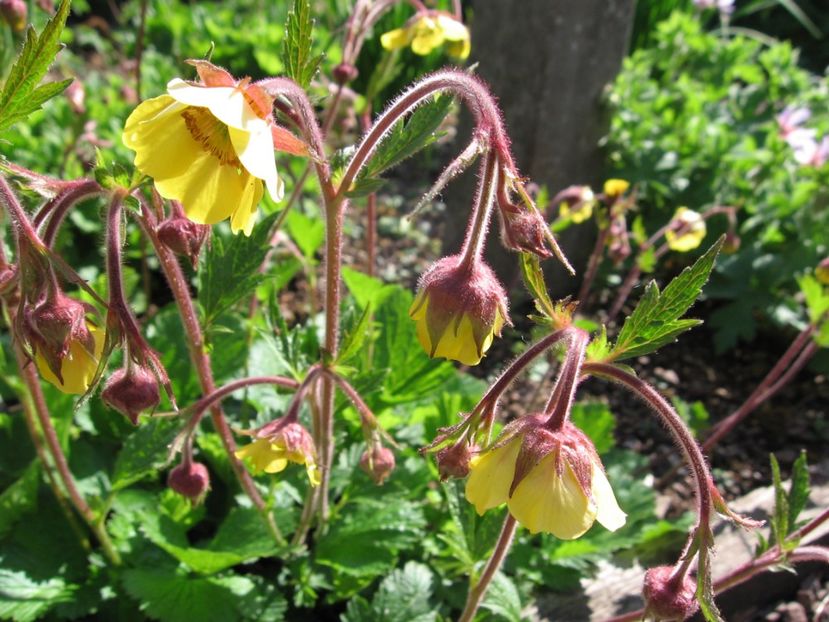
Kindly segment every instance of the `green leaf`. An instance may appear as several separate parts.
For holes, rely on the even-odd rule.
[[[265,277],[258,271],[270,248],[269,242],[270,230],[279,213],[274,213],[265,218],[255,226],[250,236],[237,235],[227,240],[215,234],[204,256],[199,274],[199,302],[203,311],[205,325],[209,325],[221,314],[254,289]]]
[[[806,453],[803,449],[794,463],[792,469],[791,484],[787,499],[788,505],[788,525],[790,531],[794,530],[797,524],[797,520],[801,512],[804,508],[808,500],[810,489],[810,481]]]
[[[379,179],[379,175],[435,141],[438,137],[436,131],[450,110],[453,100],[452,95],[440,95],[421,105],[406,119],[400,120],[386,135],[365,164],[358,177],[355,187],[349,189],[349,193],[367,194],[376,191],[383,182]],[[368,186],[360,190],[360,186]]]
[[[319,218],[311,218],[293,209],[286,218],[286,227],[293,240],[300,249],[307,260],[313,260],[316,253],[320,248],[325,240],[325,224],[323,220]]]
[[[438,616],[431,603],[433,575],[429,567],[411,560],[401,569],[396,570],[383,580],[370,605],[363,599],[350,601],[342,619],[346,622],[434,622]]]
[[[347,333],[343,339],[339,355],[337,359],[337,364],[344,364],[357,355],[362,349],[368,335],[370,329],[372,310],[370,303],[364,309],[359,319],[352,329]]]
[[[818,324],[823,316],[829,311],[829,288],[826,288],[811,275],[806,275],[797,280],[804,296],[810,322],[814,324]]]
[[[56,14],[47,23],[39,36],[32,27],[28,29],[23,47],[9,73],[0,95],[0,133],[40,108],[43,103],[61,92],[71,83],[72,79],[38,85],[62,47],[59,41],[70,7],[70,0],[63,0],[59,6]]]
[[[588,361],[596,361],[600,362],[605,360],[609,355],[611,351],[611,348],[607,338],[607,332],[606,327],[603,323],[600,333],[592,338],[586,349],[586,357]]]
[[[116,460],[113,474],[112,489],[116,491],[127,487],[143,479],[156,476],[159,468],[163,466],[167,459],[170,444],[181,427],[178,421],[166,418],[155,418],[141,424],[139,428],[127,438]]]
[[[294,0],[293,7],[288,13],[285,29],[285,36],[283,40],[282,57],[286,75],[292,79],[305,89],[307,89],[322,60],[323,55],[312,56],[312,38],[314,22],[311,17],[311,8],[308,0]]]
[[[540,313],[546,318],[551,318],[553,314],[554,305],[548,294],[543,272],[540,265],[540,259],[535,254],[522,252],[520,255],[520,264],[523,280],[534,300],[536,309]]]
[[[0,536],[4,536],[16,521],[27,511],[35,509],[37,502],[37,492],[40,480],[40,466],[38,461],[33,461],[26,469],[21,477],[8,486],[0,495]]]
[[[22,572],[0,568],[0,619],[18,622],[29,622],[41,619],[53,607],[58,604],[71,601],[77,586],[67,584],[61,579],[55,577],[43,582],[35,581]]]
[[[661,293],[654,280],[649,283],[641,300],[630,316],[626,318],[615,345],[607,360],[621,360],[646,354],[654,351],[662,346],[675,340],[678,335],[701,323],[701,320],[679,319],[696,300],[709,276],[724,238],[721,237],[714,245],[691,266],[687,268],[678,276]]]
[[[149,617],[164,622],[190,622],[194,620],[201,622],[234,622],[241,617],[238,608],[240,599],[254,591],[255,585],[252,580],[243,577],[211,578],[189,577],[173,571],[156,569],[133,569],[123,572],[123,583],[128,593],[141,603],[141,608]]]
[[[490,611],[500,617],[510,622],[520,622],[523,620],[522,615],[522,607],[519,593],[514,581],[499,571],[494,576],[488,589],[484,600],[481,604],[481,607]]]
[[[778,462],[774,455],[770,453],[770,459],[775,497],[775,505],[771,522],[771,526],[773,538],[773,542],[780,544],[784,541],[789,532],[789,514],[788,498],[782,484],[780,470]]]
[[[394,285],[389,285],[376,278],[367,275],[361,272],[345,267],[342,272],[343,280],[359,306],[363,309],[370,304],[376,307],[379,305],[398,290]]]

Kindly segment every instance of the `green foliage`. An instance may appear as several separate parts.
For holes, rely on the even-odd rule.
[[[283,40],[282,59],[286,75],[298,83],[301,87],[306,88],[310,85],[311,80],[316,73],[323,58],[322,55],[313,56],[312,51],[313,20],[311,16],[311,8],[308,0],[294,0],[293,9],[289,11],[285,29],[285,36]]]
[[[359,597],[349,601],[346,613],[343,617],[344,622],[434,622],[438,619],[431,603],[433,576],[429,568],[416,562],[408,562],[403,568],[392,572],[381,584],[371,602]]]
[[[400,121],[388,131],[363,167],[353,185],[348,191],[348,196],[353,197],[363,196],[377,191],[384,181],[379,177],[383,172],[393,167],[432,143],[440,137],[436,131],[450,110],[453,100],[452,95],[439,95],[429,102],[422,104],[406,119]]]
[[[696,300],[709,276],[722,243],[722,238],[691,266],[687,268],[678,276],[661,292],[653,280],[646,286],[644,295],[632,313],[626,319],[615,344],[608,356],[608,360],[621,360],[647,354],[674,340],[681,333],[701,323],[699,320],[680,319]]]
[[[0,618],[17,622],[32,622],[41,618],[51,609],[60,603],[71,601],[76,587],[67,584],[59,578],[54,578],[41,582],[34,581],[24,573],[12,571],[0,568]]]
[[[803,316],[794,298],[797,288],[794,276],[813,268],[829,247],[828,166],[817,168],[798,165],[788,144],[782,138],[775,118],[787,105],[806,106],[813,112],[807,127],[815,129],[819,138],[829,130],[829,84],[825,78],[809,74],[798,66],[798,54],[788,43],[765,44],[741,34],[725,36],[704,32],[698,19],[678,11],[652,31],[654,43],[628,57],[607,101],[614,110],[607,144],[614,175],[636,183],[639,205],[649,231],[664,223],[677,207],[684,205],[701,212],[714,204],[738,207],[740,252],[721,257],[706,289],[707,297],[724,301],[710,319],[719,350],[731,347],[739,340],[752,340],[758,327],[755,320],[798,327]],[[708,228],[719,234],[726,224],[717,215],[708,221]]]
[[[12,67],[0,93],[0,134],[16,123],[27,118],[33,112],[39,110],[44,103],[62,92],[73,81],[70,79],[51,82],[38,86],[62,46],[59,41],[70,7],[70,0],[62,0],[55,15],[38,35],[32,27],[27,30],[25,43],[19,55]]]
[[[810,488],[808,468],[804,450],[792,466],[792,472],[791,481],[788,492],[783,487],[779,465],[775,456],[771,454],[770,459],[775,497],[774,511],[770,521],[771,525],[772,537],[768,543],[762,542],[761,549],[764,550],[770,546],[779,545],[786,551],[794,549],[798,543],[798,539],[789,537],[798,527],[797,519],[807,503]]]

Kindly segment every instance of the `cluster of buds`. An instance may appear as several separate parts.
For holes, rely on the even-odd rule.
[[[254,470],[259,472],[278,473],[284,470],[289,462],[304,465],[311,485],[318,486],[321,481],[321,473],[313,440],[309,432],[292,417],[286,416],[273,421],[250,433],[256,440],[235,452],[238,459],[249,459]]]

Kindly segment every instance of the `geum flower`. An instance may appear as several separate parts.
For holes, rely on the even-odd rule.
[[[545,415],[534,415],[521,418],[506,426],[499,440],[492,447],[472,459],[466,487],[466,496],[480,514],[506,502],[511,515],[532,533],[545,532],[566,540],[579,538],[597,521],[612,532],[624,525],[626,516],[619,507],[593,444],[584,434],[568,421],[555,433],[544,428]]]
[[[411,46],[412,51],[416,54],[424,56],[446,43],[446,50],[449,55],[463,60],[468,57],[471,49],[470,34],[466,26],[455,18],[446,13],[435,11],[427,11],[419,13],[410,19],[403,27],[384,33],[381,37],[381,45],[387,50],[394,50]]]
[[[214,224],[230,217],[232,231],[250,233],[254,223],[257,206],[264,193],[263,184],[274,201],[280,201],[284,193],[284,185],[278,176],[274,155],[275,145],[282,150],[301,155],[308,154],[304,144],[286,130],[276,125],[272,117],[272,98],[261,88],[247,79],[237,82],[228,72],[205,61],[191,61],[196,67],[202,82],[187,82],[177,78],[167,84],[167,94],[142,102],[127,119],[122,138],[124,144],[136,152],[134,163],[141,172],[153,178],[161,197],[180,201],[188,218],[200,224]]]
[[[665,232],[665,236],[668,246],[672,250],[680,252],[686,252],[697,248],[705,238],[707,231],[705,221],[701,214],[686,207],[679,207],[674,214],[669,227]]]
[[[277,473],[283,471],[289,462],[305,465],[307,475],[312,486],[319,486],[321,479],[321,473],[317,463],[316,452],[311,434],[296,421],[283,417],[267,424],[253,433],[256,440],[235,452],[236,457],[240,459],[249,458],[255,471],[270,473]]]
[[[507,311],[506,293],[491,268],[478,259],[466,263],[461,255],[452,255],[441,259],[434,264],[421,276],[418,293],[409,311],[416,324],[418,340],[430,357],[442,357],[455,360],[467,365],[477,365],[506,322],[510,323]]]

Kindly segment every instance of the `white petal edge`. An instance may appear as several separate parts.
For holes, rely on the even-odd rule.
[[[611,486],[601,466],[594,463],[593,466],[591,490],[591,495],[597,507],[597,513],[596,518],[601,525],[610,531],[615,531],[623,526],[626,521],[626,513],[621,510],[616,499]]]
[[[244,94],[236,87],[208,87],[192,85],[178,78],[174,78],[167,85],[168,94],[179,102],[191,106],[208,108],[213,115],[228,127],[247,130],[258,122],[264,122],[254,112],[245,99]]]
[[[449,41],[462,41],[469,38],[469,32],[467,28],[462,22],[445,15],[438,15],[436,20],[440,29],[443,31],[444,38]]]

